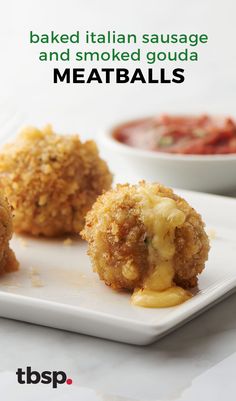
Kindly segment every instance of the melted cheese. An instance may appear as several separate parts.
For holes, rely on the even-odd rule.
[[[182,288],[176,286],[173,282],[174,274],[173,259],[175,252],[175,229],[183,224],[185,220],[185,214],[177,206],[175,201],[169,198],[156,195],[152,186],[146,187],[142,186],[138,188],[136,198],[140,206],[141,218],[146,229],[148,238],[148,254],[150,270],[143,282],[143,288],[135,291],[131,299],[132,304],[147,307],[165,307],[177,305],[189,299],[190,294]]]
[[[133,280],[137,279],[138,275],[137,269],[132,264],[129,260],[122,268],[122,272],[123,276],[129,280]]]
[[[187,291],[180,287],[175,287],[171,287],[163,291],[154,291],[146,289],[141,289],[135,290],[132,296],[131,301],[133,305],[152,308],[159,308],[175,306],[181,304],[193,296]]]
[[[174,275],[174,271],[170,260],[166,261],[163,261],[159,263],[154,268],[152,272],[145,278],[144,283],[144,288],[149,289],[155,291],[162,291],[172,286],[173,279]]]

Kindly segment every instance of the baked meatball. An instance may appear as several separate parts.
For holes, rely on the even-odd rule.
[[[77,135],[63,136],[55,134],[50,126],[46,126],[43,130],[31,127],[25,128],[19,135],[14,142],[5,145],[0,152],[0,186],[4,190],[10,204],[14,211],[14,231],[31,234],[36,236],[41,235],[49,237],[65,234],[79,233],[83,227],[85,215],[96,199],[103,191],[111,188],[112,176],[106,163],[99,156],[97,147],[94,141],[87,141],[82,143]]]
[[[10,249],[9,245],[9,241],[12,236],[12,216],[10,208],[5,198],[0,194],[0,275],[7,272],[11,272],[17,270],[19,265],[16,259],[14,252]]]
[[[137,289],[160,292],[170,288],[179,286],[183,288],[188,288],[196,286],[199,275],[202,271],[208,257],[209,243],[201,217],[185,200],[178,196],[170,189],[158,184],[149,184],[143,181],[137,185],[117,185],[115,189],[107,192],[99,197],[88,214],[82,236],[89,244],[89,252],[94,269],[105,283],[115,289],[126,289],[131,291]]]

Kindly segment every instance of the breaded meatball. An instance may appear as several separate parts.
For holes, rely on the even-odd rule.
[[[189,288],[197,285],[197,277],[202,271],[208,257],[209,243],[201,217],[185,200],[178,196],[170,189],[158,184],[149,184],[143,181],[137,185],[117,185],[115,189],[107,192],[99,197],[86,217],[86,223],[81,235],[89,244],[89,252],[94,269],[105,283],[115,289],[122,289],[133,290],[137,288],[159,291],[163,291],[173,286],[180,286],[184,288]]]
[[[63,136],[55,134],[50,126],[46,126],[43,130],[31,127],[25,128],[19,135],[14,142],[5,145],[0,152],[0,186],[5,192],[7,198],[14,211],[14,231],[32,234],[36,236],[41,235],[49,237],[70,233],[79,233],[83,227],[85,216],[98,196],[105,190],[111,188],[112,176],[106,163],[99,156],[97,147],[94,141],[87,141],[82,143],[77,135]]]
[[[11,239],[13,230],[12,227],[12,216],[10,208],[5,198],[0,194],[0,275],[7,272],[11,272],[17,270],[19,265],[16,259],[14,252],[10,249],[9,244],[9,240]]]

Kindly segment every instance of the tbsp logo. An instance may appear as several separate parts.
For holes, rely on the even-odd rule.
[[[22,368],[18,368],[16,372],[17,380],[19,384],[40,384],[38,383],[47,384],[52,384],[52,387],[56,390],[57,386],[65,383],[69,385],[73,383],[72,379],[68,378],[67,377],[66,373],[63,371],[45,371],[41,372],[41,373],[35,370],[34,370],[29,366],[27,366],[25,372]]]

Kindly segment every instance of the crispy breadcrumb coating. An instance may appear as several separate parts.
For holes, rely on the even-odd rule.
[[[18,262],[13,251],[9,247],[9,240],[11,239],[13,230],[12,227],[12,216],[10,208],[5,198],[0,194],[0,275],[7,272],[11,272],[17,270],[19,266]]]
[[[173,258],[174,280],[176,284],[185,288],[193,287],[197,284],[198,276],[202,271],[208,257],[209,243],[201,216],[182,198],[174,194],[172,190],[159,184],[148,184],[143,181],[137,185],[117,185],[115,189],[107,192],[99,197],[86,217],[86,224],[81,234],[84,239],[88,241],[89,247],[89,254],[92,260],[94,269],[105,283],[115,289],[123,289],[132,290],[138,287],[142,288],[144,280],[147,276],[150,270],[148,254],[148,245],[151,240],[141,217],[142,206],[137,200],[137,190],[143,187],[150,196],[154,193],[160,197],[174,199],[177,208],[185,214],[185,222],[179,227],[175,227],[174,238],[175,252]]]
[[[112,176],[106,163],[99,156],[97,147],[94,141],[87,141],[82,143],[77,135],[63,136],[55,134],[50,125],[41,130],[31,127],[25,128],[19,135],[14,142],[4,146],[0,153],[0,185],[14,210],[14,231],[32,234],[36,236],[43,235],[48,237],[71,233],[79,233],[83,227],[86,214],[96,199],[103,191],[111,188]]]

